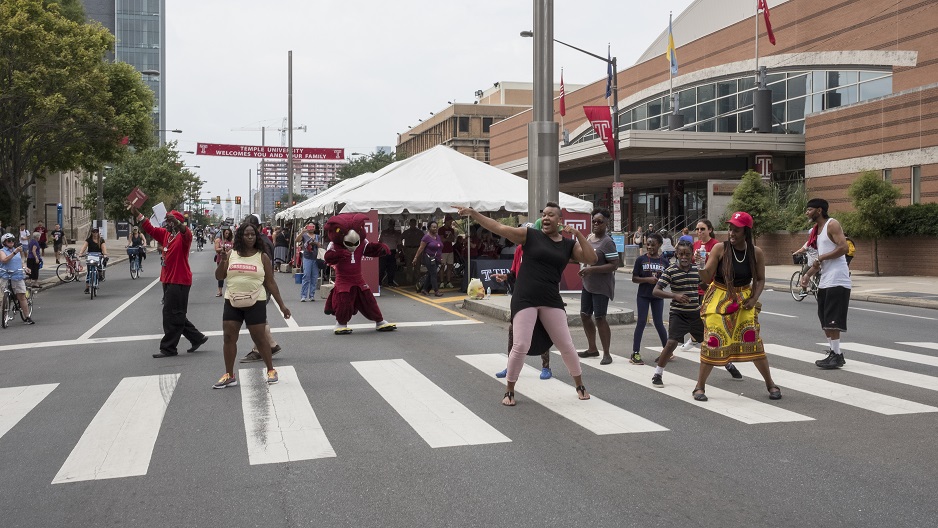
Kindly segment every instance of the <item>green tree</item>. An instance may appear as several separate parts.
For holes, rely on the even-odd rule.
[[[901,195],[900,189],[883,179],[877,171],[866,171],[848,187],[848,195],[852,202],[855,209],[854,213],[846,216],[842,221],[845,232],[853,236],[873,240],[874,272],[876,276],[880,275],[878,260],[878,239],[883,238],[888,235],[896,219],[898,212],[896,202]]]
[[[284,209],[293,205],[290,202],[291,195],[288,193],[284,193],[279,199],[282,203]],[[292,194],[292,199],[297,205],[310,198],[305,195],[301,194]]]
[[[753,235],[756,239],[763,234],[775,231],[780,228],[779,222],[778,207],[772,188],[764,183],[759,173],[751,170],[742,175],[742,180],[735,190],[726,210],[726,217],[736,211],[745,211],[753,217]],[[724,218],[722,223],[724,228],[726,224]]]
[[[86,19],[83,5],[81,0],[44,0],[43,4],[48,8],[52,8],[52,6],[56,6],[64,17],[76,23],[84,23]]]
[[[150,112],[153,106],[153,95],[140,76],[129,64],[107,62],[106,55],[113,47],[114,37],[99,24],[85,24],[68,17],[78,18],[74,0],[47,3],[40,0],[3,0],[0,4],[0,151],[0,196],[8,209],[6,222],[19,222],[26,189],[49,172],[85,168],[93,171],[118,160],[125,147],[121,144],[125,137],[140,148],[152,143],[153,127]],[[60,14],[64,6],[69,17]]]
[[[340,168],[336,173],[337,181],[339,181],[361,175],[362,174],[376,172],[386,166],[404,158],[398,157],[396,153],[386,153],[382,151],[378,151],[367,155],[351,159],[349,163]]]

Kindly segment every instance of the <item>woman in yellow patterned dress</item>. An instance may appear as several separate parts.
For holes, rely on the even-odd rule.
[[[758,300],[765,286],[765,259],[761,248],[754,246],[752,234],[753,220],[747,212],[735,212],[729,219],[729,237],[727,242],[713,246],[711,257],[699,271],[702,284],[712,281],[705,295],[701,307],[701,315],[704,320],[704,339],[701,345],[701,359],[697,383],[692,395],[696,401],[706,401],[705,388],[706,381],[714,366],[724,366],[731,362],[753,362],[765,381],[770,400],[781,400],[781,390],[773,383],[760,332],[758,314],[762,309]]]

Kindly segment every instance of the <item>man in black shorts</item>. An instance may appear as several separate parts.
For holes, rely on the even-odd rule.
[[[823,369],[834,369],[842,367],[846,362],[840,347],[840,333],[846,331],[846,321],[852,284],[845,256],[848,250],[848,245],[841,224],[836,220],[828,216],[828,201],[815,198],[808,201],[805,215],[816,224],[818,256],[813,265],[815,269],[821,272],[817,296],[818,317],[829,344],[828,356],[824,359],[815,362],[817,366]]]

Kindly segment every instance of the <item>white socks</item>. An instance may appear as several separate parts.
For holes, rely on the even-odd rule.
[[[659,366],[656,366],[654,373],[654,374],[659,375],[663,374],[664,368]]]
[[[830,343],[831,349],[835,354],[839,355],[843,354],[842,353],[840,349],[840,339],[835,339],[837,340],[830,340]]]

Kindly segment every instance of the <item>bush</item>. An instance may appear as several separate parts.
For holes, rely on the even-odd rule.
[[[915,204],[898,208],[894,222],[890,228],[889,232],[890,236],[900,237],[913,236],[925,236],[938,237],[938,203],[931,203],[927,204]]]

